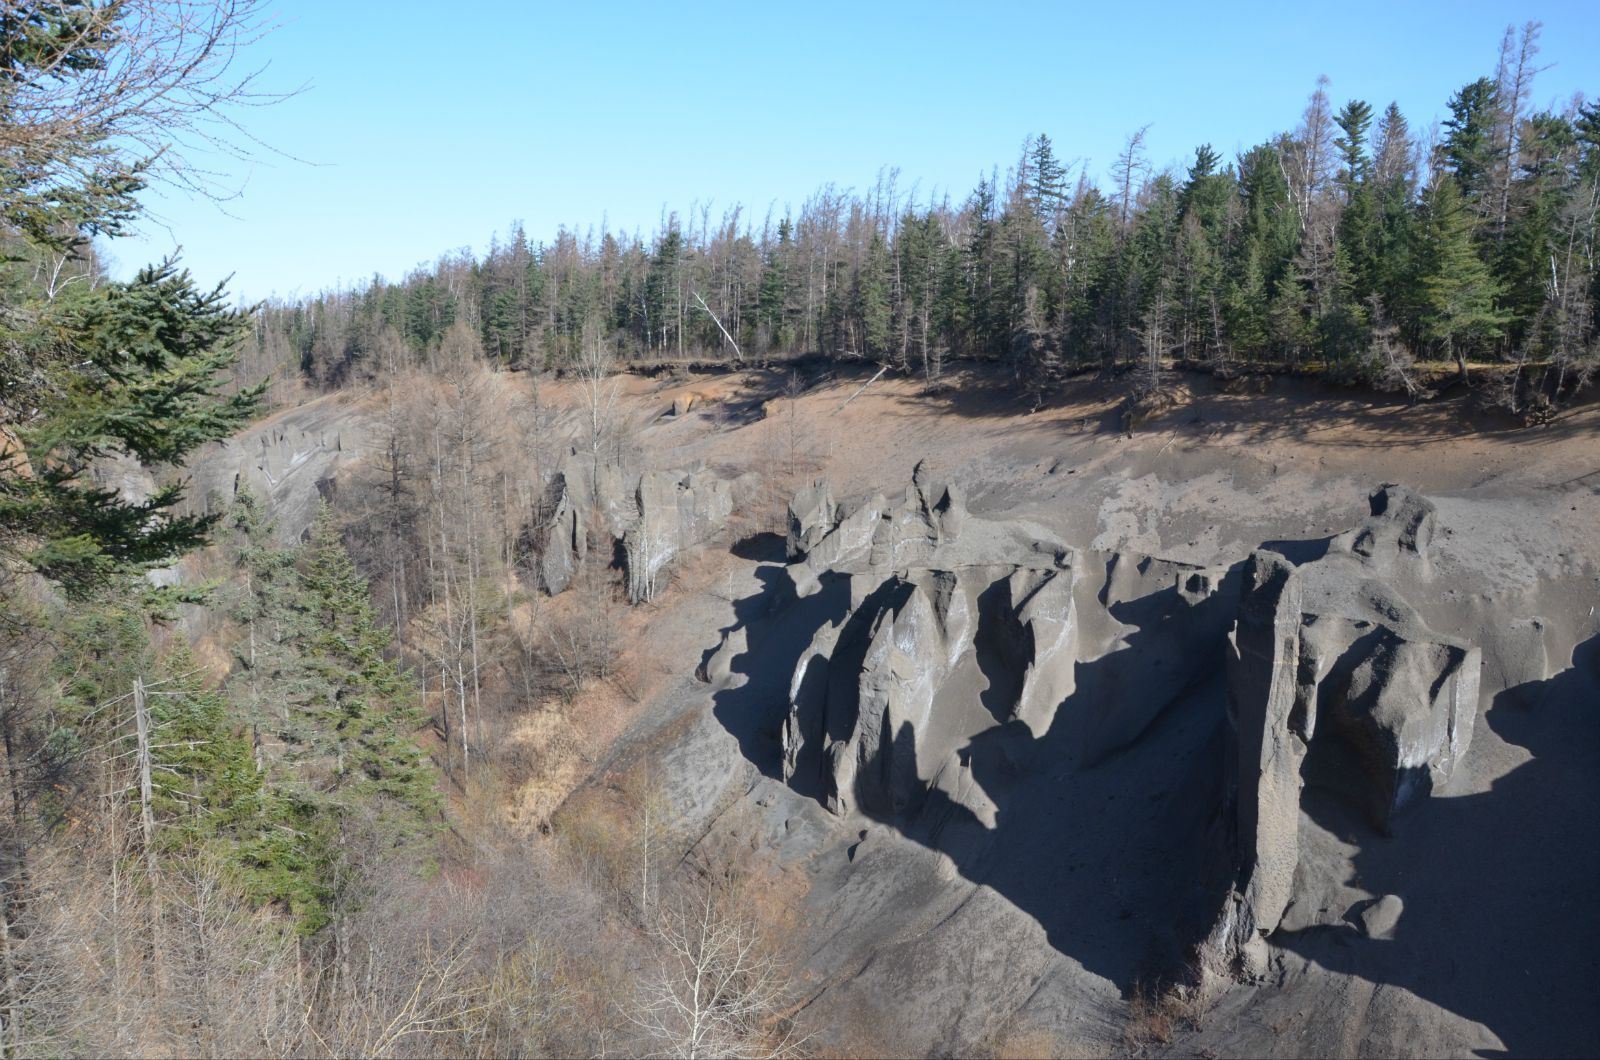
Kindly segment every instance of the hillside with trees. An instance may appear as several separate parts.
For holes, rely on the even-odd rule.
[[[1465,381],[1473,364],[1496,368],[1501,401],[1514,412],[1563,400],[1588,380],[1596,362],[1597,220],[1600,216],[1600,108],[1580,99],[1548,110],[1536,102],[1540,25],[1508,29],[1493,71],[1449,94],[1440,125],[1415,124],[1392,103],[1333,99],[1321,78],[1293,128],[1231,158],[1203,143],[1184,167],[1157,169],[1145,155],[1143,128],[1131,134],[1104,184],[1045,134],[1029,137],[1003,175],[983,176],[965,200],[919,200],[893,170],[864,192],[825,186],[797,207],[755,216],[739,205],[715,215],[704,205],[668,214],[653,234],[562,229],[544,241],[513,224],[481,257],[456,252],[401,278],[264,307],[244,377],[298,372],[318,387],[337,387],[399,364],[422,364],[461,348],[501,366],[563,369],[587,346],[604,343],[625,361],[755,361],[804,354],[880,364],[936,381],[957,358],[1000,364],[1036,402],[1073,372],[1142,369],[1147,377],[1174,363],[1225,373],[1262,370],[1304,372],[1416,394],[1424,384],[1415,362],[1445,362]]]
[[[508,761],[505,703],[547,709],[609,672],[590,617],[540,627],[538,650],[503,624],[527,600],[506,563],[530,500],[524,482],[499,523],[473,518],[491,481],[479,402],[495,381],[481,364],[415,382],[414,399],[454,387],[454,420],[439,420],[427,454],[393,402],[385,510],[318,509],[308,526],[282,531],[272,499],[234,481],[219,503],[196,495],[187,473],[264,414],[267,381],[236,385],[261,313],[232,307],[225,288],[204,289],[173,259],[111,279],[96,248],[145,218],[141,195],[153,186],[220,196],[200,156],[247,158],[258,145],[240,130],[240,108],[275,102],[242,63],[269,23],[252,0],[0,5],[0,781],[0,1056],[588,1055],[645,1049],[790,1053],[799,1037],[778,1015],[791,993],[775,947],[728,886],[658,883],[665,829],[647,813],[642,859],[634,818],[597,818],[544,845],[507,832],[493,811]],[[592,570],[583,600],[610,604],[615,586]],[[423,497],[413,476],[436,459]],[[368,498],[384,499],[384,477],[375,473]]]

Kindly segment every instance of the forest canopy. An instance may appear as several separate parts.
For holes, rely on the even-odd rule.
[[[1443,361],[1465,378],[1471,364],[1533,366],[1544,388],[1559,396],[1586,378],[1597,358],[1595,245],[1600,162],[1600,105],[1580,98],[1545,109],[1535,104],[1540,25],[1507,29],[1494,70],[1447,95],[1445,120],[1430,134],[1394,105],[1356,99],[1337,104],[1320,78],[1294,127],[1230,158],[1202,143],[1185,166],[1156,170],[1145,155],[1143,128],[1130,136],[1102,185],[1045,134],[1030,136],[1004,177],[982,177],[965,200],[917,200],[890,172],[864,193],[825,186],[794,210],[756,220],[740,206],[713,218],[707,206],[668,215],[654,234],[562,229],[541,243],[515,224],[481,256],[454,253],[403,278],[268,306],[246,375],[299,372],[319,387],[336,386],[390,367],[471,353],[504,365],[561,368],[601,342],[626,359],[733,359],[801,354],[874,362],[936,378],[953,357],[1002,362],[1037,396],[1070,372],[1178,362],[1223,371],[1257,368],[1318,371],[1342,379],[1413,390],[1412,361]]]

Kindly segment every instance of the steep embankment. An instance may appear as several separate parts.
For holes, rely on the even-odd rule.
[[[191,463],[190,501],[199,511],[223,511],[240,488],[247,488],[271,510],[280,541],[297,542],[314,521],[320,501],[334,492],[339,474],[357,461],[372,456],[378,443],[371,404],[345,395],[330,395],[272,414],[228,441],[212,446]]]
[[[1600,866],[1592,836],[1600,811],[1600,473],[1593,408],[1534,432],[1468,428],[1453,405],[1386,405],[1285,380],[1237,394],[1191,379],[1175,407],[1126,436],[1113,394],[1086,382],[1054,408],[1029,415],[980,383],[931,396],[911,381],[818,381],[785,398],[783,377],[753,373],[672,384],[626,381],[641,471],[707,467],[734,488],[735,536],[779,528],[773,498],[803,487],[788,542],[770,533],[678,563],[677,585],[626,618],[637,704],[611,703],[592,791],[644,776],[658,786],[688,853],[731,850],[783,881],[808,990],[804,1019],[846,1048],[899,1053],[968,1053],[982,1049],[1097,1053],[1128,1048],[1280,1055],[1590,1052],[1596,1029],[1586,1013],[1600,930],[1583,901]],[[322,399],[234,443],[297,513],[361,444],[347,425],[360,409]],[[577,386],[546,381],[540,401],[577,408]],[[669,475],[660,488],[687,502],[690,480]]]
[[[1087,387],[1063,407],[1029,417],[981,396],[923,397],[910,384],[879,385],[841,409],[853,387],[824,387],[749,423],[736,405],[662,420],[646,430],[659,452],[738,467],[793,448],[809,456],[836,496],[901,492],[919,460],[967,496],[966,556],[939,555],[940,495],[915,495],[898,507],[934,513],[890,537],[934,542],[934,554],[852,563],[836,554],[795,580],[777,547],[731,566],[737,601],[719,621],[729,648],[708,660],[710,688],[680,680],[641,714],[633,758],[662,774],[690,835],[730,833],[810,880],[802,942],[817,992],[808,1012],[846,1040],[909,1052],[960,1052],[1007,1042],[1096,1051],[1139,1043],[1234,1053],[1582,1052],[1594,1032],[1580,1012],[1600,933],[1579,902],[1597,865],[1589,834],[1600,806],[1594,608],[1600,601],[1600,473],[1588,410],[1539,432],[1467,430],[1450,406],[1388,407],[1280,382],[1263,394],[1201,393],[1126,438],[1111,400]],[[1325,720],[1318,739],[1293,711],[1296,690],[1249,689],[1252,667],[1226,663],[1242,583],[1274,580],[1246,562],[1260,548],[1283,555],[1295,600],[1257,599],[1267,667],[1294,669]],[[1129,1006],[1139,989],[1197,977],[1183,964],[1207,956],[1243,982]],[[847,675],[812,697],[808,657]],[[1241,765],[1239,704],[1259,712]],[[953,597],[969,599],[972,630],[952,632]],[[875,527],[896,525],[895,503],[868,504]],[[1416,491],[1420,515],[1401,492],[1369,498],[1386,481]],[[824,717],[817,746],[782,733],[816,725]],[[657,742],[643,739],[665,717],[676,722]],[[1241,826],[1239,805],[1257,806],[1258,824]]]

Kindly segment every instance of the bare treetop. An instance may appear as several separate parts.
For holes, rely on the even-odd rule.
[[[271,30],[258,0],[87,0],[80,4],[45,3],[40,0],[0,0],[0,156],[15,182],[31,192],[115,173],[132,173],[216,198],[226,197],[218,184],[224,175],[202,167],[196,159],[211,153],[242,160],[254,157],[264,146],[238,122],[238,109],[276,103],[291,93],[265,91],[259,83],[265,67],[241,68],[241,52]]]

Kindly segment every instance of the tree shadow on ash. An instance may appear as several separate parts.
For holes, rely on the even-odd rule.
[[[1600,915],[1593,900],[1600,871],[1600,647],[1600,635],[1578,645],[1570,667],[1551,678],[1500,692],[1483,718],[1497,736],[1534,756],[1477,794],[1425,799],[1398,819],[1393,836],[1380,836],[1348,802],[1311,789],[1304,804],[1307,814],[1334,834],[1363,836],[1354,864],[1356,882],[1369,893],[1399,895],[1404,906],[1391,940],[1367,939],[1351,926],[1279,934],[1273,942],[1317,965],[1382,985],[1397,986],[1491,1030],[1506,1046],[1503,1056],[1593,1056],[1600,1041],[1600,1021],[1594,1010],[1595,983],[1600,977]]]
[[[1080,764],[1096,718],[1069,698],[1046,733],[1035,739],[1023,723],[1011,720],[987,729],[957,749],[963,783],[975,784],[996,806],[991,825],[939,787],[920,785],[904,799],[904,777],[919,775],[910,727],[886,736],[895,779],[860,774],[854,796],[861,815],[949,856],[966,880],[988,886],[1038,921],[1053,947],[1127,992],[1164,976],[1184,959],[1219,901],[1206,870],[1222,792],[1224,694],[1220,644],[1207,646],[1220,665],[1174,695],[1131,744],[1089,768]],[[746,683],[716,692],[714,714],[764,775],[781,780],[781,730],[789,709],[789,680],[817,630],[849,614],[848,579],[825,575],[818,595],[797,601],[781,565],[758,569],[764,588],[757,601],[747,602],[749,649],[733,662]],[[1078,687],[1103,696],[1140,677],[1129,660],[1154,641],[1157,652],[1170,646],[1152,630],[1131,631],[1128,648],[1078,667]],[[854,685],[869,635],[871,605],[851,614],[826,670],[842,674],[831,689],[825,726],[853,712],[832,698]],[[998,654],[985,647],[977,663],[980,710],[998,712],[988,688],[1015,684],[1020,675],[996,670]],[[821,753],[808,750],[789,786],[814,799],[823,793]],[[828,674],[810,666],[807,680],[828,681]],[[842,819],[841,834],[859,825]]]

